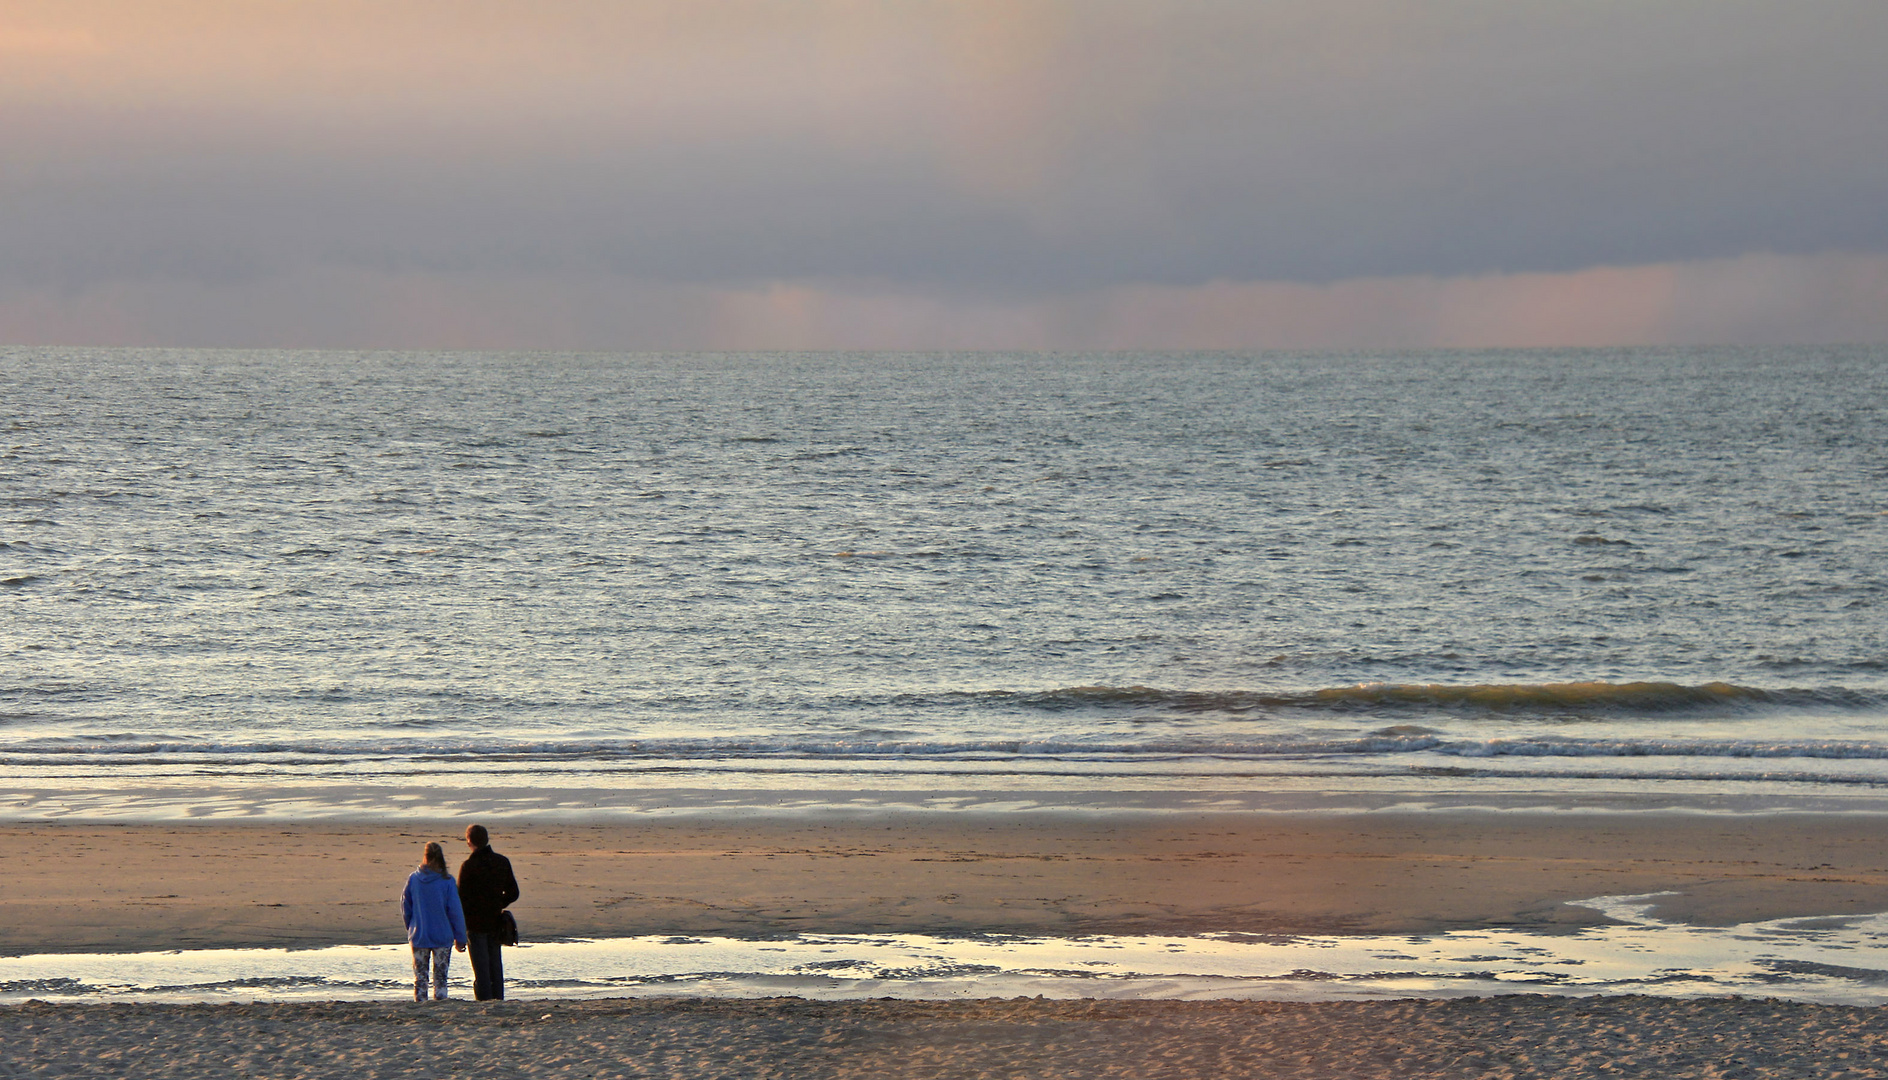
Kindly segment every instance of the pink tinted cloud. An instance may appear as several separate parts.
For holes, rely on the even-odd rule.
[[[772,340],[803,348],[979,348],[1200,349],[1414,347],[1532,347],[1682,344],[1767,344],[1888,341],[1888,257],[1832,254],[1817,256],[1752,255],[1734,259],[1589,269],[1571,272],[1359,279],[1319,285],[1285,282],[1216,282],[1190,287],[1125,287],[1022,304],[875,293],[794,283],[720,296],[712,336],[719,346],[750,349]]]
[[[1285,282],[1213,282],[1192,287],[1128,286],[1026,301],[919,292],[870,283],[783,281],[733,289],[598,275],[518,276],[374,272],[342,267],[219,283],[124,279],[76,291],[41,289],[0,294],[0,343],[292,347],[551,349],[1304,349],[1888,342],[1888,256],[1829,254],[1812,256],[1752,255],[1731,259],[1541,273],[1356,279],[1320,285]]]

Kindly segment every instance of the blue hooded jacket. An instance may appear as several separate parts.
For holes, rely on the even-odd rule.
[[[440,948],[468,942],[461,904],[453,878],[423,867],[409,875],[402,898],[402,910],[410,945],[419,948]]]

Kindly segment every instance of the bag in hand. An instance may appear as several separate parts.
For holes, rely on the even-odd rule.
[[[519,932],[515,918],[510,911],[500,911],[500,928],[497,936],[501,945],[514,946],[519,943]]]

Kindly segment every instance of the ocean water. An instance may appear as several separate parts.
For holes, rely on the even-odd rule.
[[[1888,810],[1888,349],[1205,355],[599,355],[98,350],[0,348],[0,817],[21,818],[667,813],[738,808],[1364,809],[1395,806]]]

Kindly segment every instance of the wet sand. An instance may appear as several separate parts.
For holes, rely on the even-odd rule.
[[[803,933],[1418,933],[1484,927],[1571,929],[1602,918],[1566,900],[1674,890],[1658,914],[1699,925],[1888,911],[1888,823],[1870,816],[1377,814],[1339,816],[1251,815],[1098,818],[1069,815],[912,814],[866,819],[683,819],[585,824],[492,821],[496,848],[512,858],[524,893],[515,910],[530,939],[680,934],[761,937]],[[425,841],[444,840],[457,866],[460,824],[27,824],[0,825],[6,877],[0,953],[375,944],[401,941],[397,896]]]
[[[1516,995],[1484,999],[1328,1003],[1009,1001],[947,1002],[656,999],[557,1003],[331,1004],[0,1006],[0,1075],[40,1077],[238,1078],[295,1077],[306,1080],[454,1076],[614,1078],[859,1078],[971,1080],[978,1078],[1344,1078],[1775,1077],[1860,1078],[1888,1074],[1888,1019],[1881,1010],[1730,999],[1670,1000],[1642,997],[1567,999]]]

